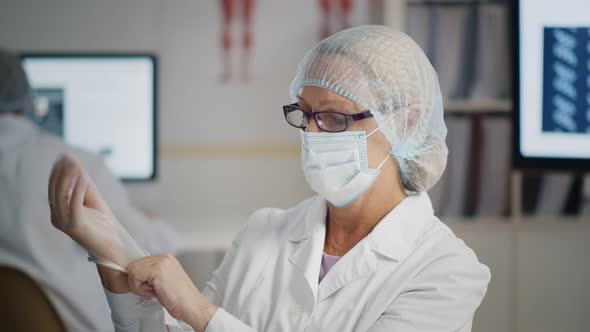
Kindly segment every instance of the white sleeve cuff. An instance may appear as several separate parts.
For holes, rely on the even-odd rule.
[[[207,326],[204,332],[223,332],[227,331],[246,332],[256,332],[255,330],[238,319],[230,314],[226,311],[220,307],[219,307],[214,315],[207,325]]]
[[[129,293],[117,294],[111,292],[105,288],[104,290],[111,312],[111,317],[117,331],[131,331],[138,330],[140,313],[139,306],[139,297],[131,292]]]
[[[155,331],[164,331],[168,325],[171,331],[183,330],[180,323],[168,314],[156,299],[143,300],[138,296],[132,293],[116,294],[104,289],[109,306],[111,310],[111,316],[116,332]]]

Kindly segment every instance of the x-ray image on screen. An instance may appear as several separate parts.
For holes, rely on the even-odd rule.
[[[543,132],[575,133],[585,133],[590,132],[590,77],[589,73],[590,61],[590,27],[545,27],[543,33],[543,77],[542,126]]]
[[[26,115],[34,122],[43,129],[53,134],[63,138],[64,136],[64,89],[60,88],[33,88],[34,101],[34,105],[31,111]],[[96,148],[94,152],[103,157],[107,158],[113,154],[114,147],[110,143]]]
[[[64,131],[63,106],[64,108],[64,91],[60,88],[33,88],[34,101],[34,105],[32,110],[27,116],[42,128],[60,137],[63,137]]]

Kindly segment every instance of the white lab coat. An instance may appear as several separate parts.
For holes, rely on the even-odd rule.
[[[132,206],[123,187],[112,175],[99,157],[68,146],[60,139],[44,132],[26,119],[4,114],[0,116],[0,265],[7,265],[22,270],[39,283],[70,331],[113,331],[109,308],[94,264],[87,262],[87,252],[67,236],[51,226],[47,195],[48,180],[52,165],[60,153],[67,152],[77,157],[88,171],[121,223],[143,248],[152,253],[175,251],[176,235],[169,225],[152,221]]]
[[[325,235],[326,201],[318,196],[306,200],[290,210],[263,209],[256,212],[235,239],[232,247],[202,292],[212,303],[221,307],[208,324],[206,332],[237,331],[405,331],[470,331],[474,314],[485,294],[490,277],[489,269],[478,261],[473,251],[434,215],[428,195],[424,193],[407,197],[375,227],[373,231],[340,259],[319,283],[319,278]],[[141,316],[142,304],[132,309],[123,302],[134,304],[138,301],[107,292],[115,323],[120,319],[117,331],[163,331],[161,314],[159,324],[133,324]]]

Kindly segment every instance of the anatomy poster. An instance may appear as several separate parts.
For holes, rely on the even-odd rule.
[[[241,83],[249,83],[257,77],[256,54],[261,52],[260,44],[274,43],[273,51],[278,57],[288,44],[290,39],[298,39],[299,33],[311,30],[314,41],[319,41],[341,30],[357,25],[369,24],[369,2],[365,0],[312,0],[291,2],[277,0],[272,3],[262,0],[218,0],[220,26],[218,38],[220,60],[219,80],[222,84]],[[261,26],[267,27],[272,33],[260,34]],[[273,40],[264,40],[267,35],[272,35]],[[292,7],[299,7],[295,11]]]
[[[221,44],[223,53],[222,56],[222,67],[221,82],[226,83],[233,79],[235,74],[239,74],[239,79],[246,83],[249,79],[251,50],[253,45],[253,34],[252,27],[253,13],[255,5],[255,0],[219,0],[221,6],[222,16],[222,29]],[[232,58],[233,53],[239,53],[240,59],[239,64],[239,68],[234,69]]]

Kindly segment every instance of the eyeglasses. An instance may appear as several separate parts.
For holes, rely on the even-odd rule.
[[[286,120],[291,126],[305,130],[308,126],[310,119],[313,118],[317,125],[322,131],[329,132],[342,132],[347,130],[349,125],[354,121],[358,121],[364,119],[374,117],[369,110],[353,114],[348,114],[339,112],[331,111],[310,112],[302,110],[298,104],[292,104],[283,106],[284,115]]]

